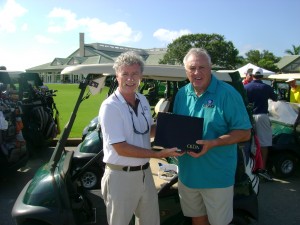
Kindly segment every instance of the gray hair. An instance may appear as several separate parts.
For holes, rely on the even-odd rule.
[[[127,51],[118,56],[114,63],[113,68],[116,72],[119,71],[120,67],[124,66],[125,65],[131,65],[138,64],[140,67],[142,73],[144,70],[144,61],[142,57],[137,53],[133,51]]]
[[[185,56],[183,60],[184,67],[186,67],[187,60],[189,56],[193,55],[200,56],[205,56],[207,58],[209,65],[213,64],[211,62],[211,58],[207,51],[205,49],[201,48],[191,48]]]

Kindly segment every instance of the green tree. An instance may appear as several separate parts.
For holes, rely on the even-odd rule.
[[[252,50],[248,51],[246,54],[245,52],[246,59],[245,59],[247,63],[251,63],[257,65],[258,65],[258,63],[262,57],[262,56],[259,50]]]
[[[232,42],[225,40],[224,36],[217,34],[191,34],[187,35],[184,35],[178,38],[171,43],[167,47],[167,51],[163,59],[158,63],[165,64],[178,64],[183,65],[183,59],[188,50],[193,47],[202,48],[206,49],[211,56],[212,64],[217,68],[235,69],[237,65],[241,62],[240,57],[238,57],[239,52],[234,46]]]
[[[274,54],[266,50],[264,50],[261,52],[258,50],[251,50],[246,53],[245,64],[247,63],[251,63],[260,67],[276,72],[279,70],[275,63],[279,62],[280,58],[275,56]]]
[[[286,53],[290,55],[300,55],[300,45],[298,46],[292,45],[293,49],[292,50],[290,49],[286,49],[285,52]]]

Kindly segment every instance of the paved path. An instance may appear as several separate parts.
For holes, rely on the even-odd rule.
[[[273,182],[261,183],[259,197],[259,221],[257,225],[300,225],[300,170],[298,167],[297,173],[292,177],[288,179],[276,180]],[[5,176],[0,176],[0,225],[12,225],[14,224],[10,214],[14,203],[18,195],[24,186],[33,176],[37,168],[46,162],[50,157],[53,151],[53,147],[45,150],[30,160],[26,167],[12,174]],[[67,149],[71,150],[75,147]]]

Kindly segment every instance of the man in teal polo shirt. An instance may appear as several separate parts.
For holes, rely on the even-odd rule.
[[[233,217],[233,189],[235,173],[237,162],[237,143],[249,140],[251,125],[248,114],[241,96],[233,87],[218,79],[211,74],[211,60],[206,50],[199,48],[192,48],[187,54],[183,61],[188,79],[190,83],[180,89],[176,96],[173,110],[175,114],[192,116],[204,118],[203,136],[203,140],[198,140],[197,144],[203,145],[201,153],[190,152],[179,157],[179,181],[178,186],[182,209],[185,216],[192,217],[192,225],[226,225],[230,223]]]

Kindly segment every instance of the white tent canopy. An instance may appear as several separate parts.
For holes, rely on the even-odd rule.
[[[259,67],[253,64],[249,63],[244,66],[236,70],[240,71],[239,72],[241,76],[241,77],[245,77],[245,74],[249,68],[251,68],[255,69],[259,68]],[[263,71],[263,75],[266,76],[273,74],[275,74],[275,72],[270,71],[263,68],[261,68]]]

